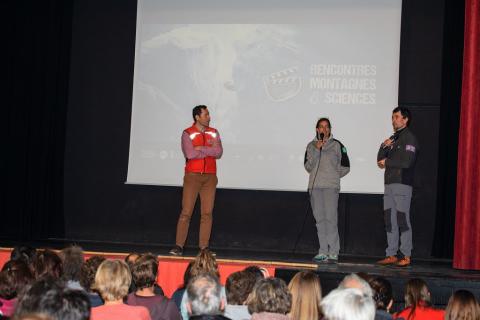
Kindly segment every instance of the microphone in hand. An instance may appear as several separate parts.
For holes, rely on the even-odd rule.
[[[381,147],[382,149],[391,148],[396,139],[396,137],[394,133],[393,135],[392,135],[386,140],[381,144]]]
[[[317,136],[318,142],[317,140],[316,145],[317,149],[321,150],[323,146],[324,142],[323,140],[324,138],[324,133],[320,133],[320,135],[317,131]]]

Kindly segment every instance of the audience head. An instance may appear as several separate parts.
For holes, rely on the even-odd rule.
[[[367,295],[372,296],[372,290],[370,286],[367,281],[366,281],[357,275],[353,273],[344,277],[344,278],[338,287],[341,289],[354,288],[359,289],[363,294]]]
[[[53,318],[41,313],[31,313],[33,314],[28,314],[22,315],[18,317],[14,318],[14,320],[53,320]]]
[[[213,276],[210,274],[204,274],[202,275],[198,275],[191,279],[187,287],[187,309],[191,315],[216,315],[221,314],[224,307],[224,302],[221,297],[221,286],[217,277]]]
[[[475,297],[470,291],[466,290],[457,290],[450,298],[447,307],[445,311],[445,320],[476,320],[480,319],[480,307],[478,302]]]
[[[80,278],[79,280],[81,285],[87,292],[92,291],[95,279],[96,271],[97,273],[98,268],[102,262],[106,260],[103,256],[93,256],[89,258],[82,264],[80,272]]]
[[[421,279],[417,278],[413,278],[408,281],[405,288],[405,307],[414,307],[420,303],[427,306],[431,305],[430,300],[431,299],[429,290],[427,286],[426,282]]]
[[[59,279],[62,276],[63,270],[62,262],[59,256],[52,250],[46,249],[38,252],[34,257],[31,264],[32,273],[34,274],[35,279],[38,279],[46,277],[51,277],[55,279]]]
[[[156,283],[158,271],[158,262],[157,257],[151,254],[143,254],[137,258],[131,269],[132,277],[135,284],[137,290],[153,287]]]
[[[4,299],[9,300],[15,298],[22,292],[25,287],[33,281],[33,276],[27,264],[22,260],[10,260],[4,265],[0,274],[0,297]]]
[[[371,295],[365,294],[360,290],[356,288],[338,288],[333,290],[326,296],[322,300],[321,305],[324,317],[325,320],[349,320],[353,319],[360,320],[373,320],[375,316],[375,306]]]
[[[268,272],[265,268],[261,268],[257,266],[249,266],[244,269],[246,271],[254,274],[257,280],[259,280],[268,277]]]
[[[45,278],[39,280],[31,285],[20,299],[15,310],[15,319],[28,317],[27,315],[35,314],[44,315],[54,320],[88,320],[90,317],[90,303],[88,297],[81,290],[71,290],[66,288],[62,285],[51,278]]]
[[[74,281],[78,281],[80,277],[80,272],[84,261],[84,257],[83,250],[81,247],[73,245],[63,249],[60,253],[61,258],[63,263],[63,274],[62,278],[67,281],[71,280]]]
[[[243,305],[247,299],[253,288],[256,282],[256,278],[254,274],[250,272],[244,270],[233,273],[227,278],[225,287],[227,296],[227,303],[231,305]]]
[[[20,260],[24,261],[28,265],[32,260],[36,253],[36,249],[32,247],[26,246],[16,246],[12,251],[10,257],[10,259],[15,261]]]
[[[251,314],[256,313],[266,312],[283,314],[287,314],[291,308],[292,298],[286,284],[282,279],[274,278],[265,278],[267,279],[262,279],[256,282],[252,292],[247,300],[248,309]]]
[[[130,271],[126,263],[120,260],[105,260],[100,265],[95,276],[94,288],[99,292],[101,296],[106,302],[111,301],[117,301],[123,299],[128,294],[128,290],[131,282],[131,276]]]
[[[322,295],[321,290],[320,278],[314,272],[308,271],[303,271],[297,273],[292,279],[289,284],[288,287],[292,296],[292,305],[290,313],[290,317],[295,320],[298,319],[319,319],[321,316],[321,311],[320,304]]]
[[[391,307],[393,303],[393,292],[391,284],[389,281],[382,277],[371,277],[369,283],[371,288],[373,292],[373,297],[376,307],[376,309],[388,311]]]
[[[192,278],[200,275],[209,274],[214,277],[219,278],[220,276],[218,270],[218,266],[215,258],[212,254],[208,249],[202,249],[199,253],[194,260],[190,270],[190,275]]]
[[[133,252],[127,255],[124,260],[126,262],[130,269],[134,266],[133,265],[140,255],[139,253]]]

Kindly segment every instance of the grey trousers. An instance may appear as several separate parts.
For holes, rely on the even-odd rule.
[[[319,241],[319,254],[331,254],[338,255],[340,249],[338,229],[337,222],[338,224],[338,206],[339,190],[331,188],[314,188],[311,193],[311,204],[314,217],[316,221],[317,232]]]
[[[410,220],[410,207],[412,195],[412,187],[407,185],[395,183],[385,185],[384,202],[384,215],[388,246],[386,250],[386,256],[392,256],[397,255],[399,247],[399,239],[400,241],[400,250],[403,255],[407,256],[411,256],[412,246],[412,232]]]

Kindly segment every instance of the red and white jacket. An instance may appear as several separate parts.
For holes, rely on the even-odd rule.
[[[182,150],[186,158],[185,173],[205,173],[216,174],[216,159],[220,158],[223,152],[222,146],[219,133],[215,128],[208,127],[207,126],[203,132],[199,130],[195,124],[183,131],[182,138]],[[196,149],[195,147],[201,147]]]

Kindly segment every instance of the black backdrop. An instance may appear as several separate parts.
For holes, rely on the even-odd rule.
[[[3,3],[10,14],[8,18],[8,93],[13,103],[7,105],[1,119],[8,152],[2,158],[2,174],[0,239],[27,241],[58,239],[169,245],[173,244],[176,223],[181,201],[181,189],[172,187],[125,185],[128,160],[135,40],[136,0],[81,0],[55,1]],[[418,164],[412,206],[414,237],[414,257],[451,257],[455,195],[456,142],[457,138],[463,38],[463,1],[404,0],[402,11],[399,104],[410,107],[413,113],[412,129],[419,139],[422,149]],[[308,212],[307,194],[303,193],[220,189],[217,194],[211,247],[291,252],[299,236],[297,251],[314,253],[316,246],[316,236],[313,219]],[[386,238],[383,229],[381,195],[357,194],[341,194],[339,208],[339,224],[342,254],[383,256]],[[196,213],[187,244],[193,246],[197,243],[198,217]]]

